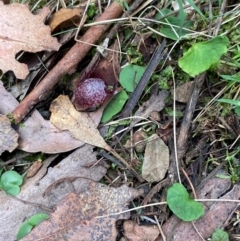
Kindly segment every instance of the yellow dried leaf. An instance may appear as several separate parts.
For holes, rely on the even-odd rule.
[[[71,26],[78,23],[80,20],[80,16],[83,11],[82,9],[78,8],[69,9],[67,8],[62,8],[54,14],[52,19],[50,23],[50,25],[52,32],[59,29],[60,28],[65,28]]]
[[[50,120],[53,125],[62,130],[69,130],[72,136],[77,139],[89,144],[103,148],[109,150],[109,147],[104,140],[96,128],[94,123],[88,113],[83,112],[79,112],[75,109],[73,105],[67,96],[61,95],[53,101],[50,107],[50,111],[52,112]]]

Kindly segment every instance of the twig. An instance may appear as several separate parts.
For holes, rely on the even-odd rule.
[[[166,40],[164,39],[161,44],[158,48],[151,60],[146,70],[140,80],[134,91],[127,102],[120,116],[120,118],[124,118],[129,117],[134,108],[138,101],[142,93],[154,71],[161,60],[165,54],[165,53],[163,50],[166,44]]]
[[[72,73],[75,69],[77,65],[84,57],[92,47],[91,44],[95,44],[106,30],[108,29],[110,25],[97,25],[89,28],[81,38],[81,42],[76,43],[68,52],[54,67],[45,77],[41,82],[18,106],[13,112],[13,116],[15,123],[19,123],[30,111],[37,103],[46,97],[46,96],[58,81],[63,76],[68,73]],[[102,21],[108,19],[112,19],[120,16],[122,12],[122,8],[118,1],[114,1],[106,10],[95,22]],[[125,0],[129,3],[132,0]],[[90,44],[83,43],[81,43],[86,42]]]
[[[158,227],[163,240],[164,241],[166,241],[166,238],[164,233],[160,225],[156,215],[154,215],[154,217]]]
[[[177,141],[178,151],[178,160],[180,161],[184,155],[186,142],[188,135],[189,130],[191,123],[196,104],[199,96],[200,91],[205,79],[206,73],[207,72],[203,72],[203,73],[197,76],[194,81],[194,86],[191,97],[189,100],[185,110],[184,116],[182,121],[178,137]]]
[[[49,212],[50,212],[54,211],[50,208],[44,205],[39,203],[35,203],[20,199],[20,198],[10,195],[7,195],[10,197],[27,205],[29,205],[43,209]]]
[[[97,152],[97,154],[109,160],[113,163],[122,168],[125,168],[123,164],[115,158],[110,155],[104,150],[102,150],[104,149],[100,150],[100,152]]]

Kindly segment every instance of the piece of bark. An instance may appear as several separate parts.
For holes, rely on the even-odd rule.
[[[84,57],[92,47],[92,44],[96,43],[102,35],[110,26],[109,24],[101,25],[96,25],[89,28],[81,38],[79,42],[75,43],[75,44],[68,52],[54,67],[45,77],[38,86],[36,86],[33,90],[19,105],[13,112],[13,116],[15,123],[19,123],[33,107],[37,103],[43,99],[58,81],[61,77],[68,73],[73,73],[77,65]],[[97,22],[116,18],[120,16],[122,12],[122,8],[119,3],[114,1],[106,10],[96,21]],[[131,2],[131,0],[127,0],[127,4]]]

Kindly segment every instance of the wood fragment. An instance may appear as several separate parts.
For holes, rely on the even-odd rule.
[[[162,42],[162,43],[158,48],[151,60],[146,70],[140,80],[134,91],[127,102],[122,112],[120,117],[123,118],[129,117],[134,108],[137,103],[147,84],[147,83],[152,75],[157,66],[165,54],[165,53],[163,50],[166,44],[166,40],[164,39]]]

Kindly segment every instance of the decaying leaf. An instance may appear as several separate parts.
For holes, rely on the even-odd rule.
[[[11,126],[11,124],[9,120],[6,116],[1,116],[0,114],[0,156],[4,151],[8,150],[6,151],[12,152],[18,145],[18,139],[19,135],[18,134]]]
[[[146,240],[151,241],[155,241],[159,234],[159,230],[157,226],[158,225],[143,225],[141,226],[134,222],[130,220],[126,221],[125,220],[123,227],[124,231],[124,235],[126,236],[129,241],[141,241]]]
[[[61,131],[53,126],[49,121],[43,119],[43,118],[36,109],[32,114],[24,123],[24,124],[18,127],[17,131],[20,135],[18,148],[25,151],[33,153],[35,152],[52,153],[57,153],[64,152],[75,149],[80,146],[84,145],[84,143],[72,137],[69,131]],[[0,113],[5,115],[11,112],[15,109],[18,104],[18,102],[4,87],[0,80],[0,94],[1,98],[0,105]],[[102,110],[100,109],[96,112],[90,114],[95,123],[97,126],[101,118]]]
[[[61,95],[53,101],[50,107],[50,111],[52,112],[50,120],[52,124],[61,130],[69,130],[72,136],[77,139],[89,144],[102,148],[110,152],[122,162],[137,178],[141,182],[145,181],[143,179],[130,164],[126,161],[115,151],[106,143],[95,126],[94,122],[93,122],[88,113],[80,112],[77,111],[67,96]]]
[[[50,25],[52,32],[59,29],[60,28],[65,28],[71,26],[75,25],[73,24],[78,24],[80,19],[80,14],[84,11],[80,8],[71,8],[73,9],[66,8],[62,8],[54,14],[51,20]]]
[[[11,241],[15,240],[19,228],[24,220],[39,212],[47,212],[42,207],[52,208],[70,193],[73,192],[80,194],[88,189],[88,185],[91,180],[98,181],[106,174],[106,169],[101,165],[92,166],[91,168],[87,167],[91,163],[97,162],[96,155],[93,151],[93,147],[89,145],[84,145],[76,150],[60,162],[57,166],[49,167],[51,163],[56,157],[56,155],[52,155],[47,159],[43,161],[43,165],[36,175],[24,181],[24,185],[21,187],[21,191],[17,198],[34,203],[36,205],[29,205],[6,195],[4,192],[0,192],[0,202],[1,206],[0,211],[0,221],[1,225],[0,234],[0,240],[6,240]],[[67,180],[57,184],[43,197],[43,193],[54,183],[59,183],[57,182],[62,179]],[[83,177],[73,179],[73,181],[67,181],[72,177]]]
[[[15,58],[16,54],[20,52],[20,51],[37,52],[45,50],[49,51],[58,50],[60,46],[56,39],[51,36],[50,31],[50,27],[46,26],[43,22],[46,17],[50,11],[48,8],[43,8],[40,14],[34,15],[30,12],[28,6],[23,4],[13,3],[14,4],[5,5],[0,0],[0,50],[1,54],[0,63],[0,68],[2,71],[4,73],[11,70],[15,73],[16,77],[20,79],[24,79],[29,72],[27,66],[27,65],[18,62]]]
[[[61,95],[51,103],[50,111],[52,112],[50,120],[52,124],[61,130],[69,130],[73,137],[86,143],[106,149],[109,149],[108,145],[105,142],[103,138],[102,138],[89,114],[84,112],[79,112],[75,109],[73,105],[67,96]]]
[[[195,82],[191,81],[186,83],[180,86],[176,87],[175,92],[175,100],[183,103],[187,103],[192,93],[193,85],[194,87],[194,83]],[[173,95],[173,90],[172,93]]]
[[[169,149],[157,134],[153,134],[149,139],[149,142],[148,142],[145,150],[143,166],[142,167],[142,174],[143,178],[149,182],[158,182],[162,180],[164,178],[169,166]]]
[[[137,190],[123,186],[115,189],[95,182],[90,182],[89,186],[81,194],[71,193],[58,204],[48,220],[44,221],[40,224],[28,235],[22,241],[34,241],[38,239],[45,241],[53,240],[59,241],[63,240],[74,241],[72,240],[84,241],[88,240],[95,241],[104,240],[115,241],[117,234],[115,223],[118,219],[125,219],[129,218],[130,213],[127,213],[105,217],[98,218],[98,216],[107,215],[121,211],[123,211],[127,209],[128,202],[135,198],[140,194]]]
[[[135,125],[144,118],[148,118],[152,111],[160,111],[164,108],[165,104],[165,99],[167,98],[168,94],[168,92],[166,91],[161,91],[157,96],[153,95],[148,102],[146,102],[144,106],[140,107],[139,110],[137,110],[134,116],[137,117],[138,117],[138,119],[134,119],[131,123],[131,126],[129,127],[133,127]]]

